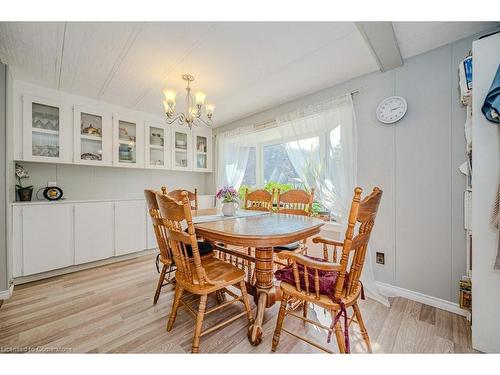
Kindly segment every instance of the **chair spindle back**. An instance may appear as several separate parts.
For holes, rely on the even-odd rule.
[[[153,228],[157,242],[158,247],[161,255],[164,259],[171,262],[172,260],[172,253],[169,247],[168,243],[165,239],[161,234],[161,229],[158,224],[158,222],[161,217],[159,208],[156,197],[158,193],[151,189],[145,189],[144,193],[148,208],[149,213],[152,221]]]
[[[271,193],[265,190],[256,190],[252,192],[248,192],[248,187],[245,191],[244,209],[248,210],[261,211],[272,211],[274,200],[275,189],[273,189]]]
[[[312,207],[314,199],[314,189],[311,189],[310,193],[304,190],[290,190],[283,193],[282,194],[278,188],[277,197],[278,213],[308,216],[312,216]]]
[[[195,187],[194,192],[192,192],[185,190],[179,189],[168,192],[168,195],[178,201],[182,201],[182,198],[183,200],[182,194],[184,191],[188,193],[188,197],[190,204],[190,208],[193,210],[198,210],[198,195],[197,190]],[[165,188],[164,192],[166,190],[165,186],[161,189]]]
[[[361,275],[368,245],[382,195],[383,191],[376,186],[371,193],[362,200],[361,199],[362,188],[356,187],[348,219],[348,224],[345,236],[340,262],[341,267],[337,281],[335,291],[335,297],[348,296],[355,292],[359,284],[359,279]],[[355,233],[355,227],[359,223],[356,236]],[[347,270],[349,270],[349,274],[346,279]]]
[[[206,277],[205,271],[202,265],[195,231],[192,219],[189,196],[188,192],[185,191],[181,193],[181,200],[178,201],[169,195],[160,194],[156,193],[156,199],[160,210],[161,218],[156,220],[162,237],[168,244],[177,268],[176,275],[177,278],[181,277],[188,282],[192,284],[204,285],[208,281]],[[192,250],[192,258],[189,257],[187,245],[190,245]],[[183,229],[183,224],[187,224],[187,234]]]

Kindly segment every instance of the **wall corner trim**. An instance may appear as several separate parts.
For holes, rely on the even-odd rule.
[[[458,304],[445,300],[435,297],[424,294],[382,282],[376,281],[377,286],[380,288],[381,293],[389,297],[401,297],[447,311],[454,313],[461,316],[467,317],[467,311],[460,308]]]
[[[12,282],[11,281],[9,288],[9,289],[1,291],[0,292],[0,299],[3,300],[9,299],[12,295],[14,287],[14,283]]]

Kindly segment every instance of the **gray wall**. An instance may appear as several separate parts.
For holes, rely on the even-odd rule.
[[[170,190],[178,188],[192,189],[197,188],[200,194],[205,194],[205,177],[203,173],[176,171],[166,171],[139,169],[85,166],[28,162],[19,162],[29,171],[30,179],[25,183],[34,185],[34,193],[39,189],[46,186],[48,181],[55,181],[63,189],[65,198],[73,200],[88,199],[114,199],[143,198],[143,188],[158,188],[164,184]]]
[[[6,226],[7,220],[6,203],[7,199],[6,188],[6,120],[6,66],[0,62],[0,292],[5,291],[8,287],[7,245],[7,230]]]
[[[217,132],[270,120],[281,114],[323,99],[358,89],[361,93],[353,95],[358,127],[358,185],[368,190],[376,185],[385,190],[372,239],[373,251],[383,251],[386,255],[386,265],[374,264],[374,273],[377,280],[453,302],[458,302],[458,280],[465,271],[465,235],[463,227],[463,193],[465,186],[465,179],[458,170],[459,165],[465,161],[465,142],[463,131],[465,112],[458,99],[458,63],[471,48],[473,38],[468,38],[415,57],[408,59],[402,67],[383,73],[372,73],[260,113],[216,129]],[[404,96],[408,102],[408,111],[404,119],[394,125],[383,125],[376,120],[375,110],[381,99],[393,95]],[[207,184],[213,184],[211,176],[207,176]]]

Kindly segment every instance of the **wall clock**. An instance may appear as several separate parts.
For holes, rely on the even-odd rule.
[[[379,121],[386,124],[391,124],[396,122],[403,118],[406,113],[407,109],[407,103],[405,99],[399,96],[392,96],[386,98],[381,101],[377,108],[376,112],[376,116]]]

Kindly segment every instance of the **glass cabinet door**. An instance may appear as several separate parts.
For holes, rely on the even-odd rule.
[[[191,135],[189,131],[174,128],[173,135],[173,156],[172,165],[173,169],[178,169],[185,170],[191,168],[191,154],[190,156],[191,148]]]
[[[103,161],[103,120],[102,116],[81,112],[80,115],[80,154],[79,156],[80,160],[93,161]]]
[[[208,148],[208,140],[206,136],[204,136],[196,135],[195,144],[195,156],[196,168],[199,169],[206,169],[208,166],[207,156]]]
[[[58,159],[60,156],[60,138],[59,134],[60,128],[60,108],[55,106],[46,105],[41,103],[31,102],[31,156],[36,157],[51,158]]]
[[[146,151],[146,167],[151,168],[155,168],[162,169],[168,167],[167,155],[166,151],[168,147],[168,135],[164,128],[162,124],[152,123],[146,122],[146,142],[147,146]]]
[[[73,159],[76,164],[99,165],[111,166],[112,144],[112,134],[111,113],[98,111],[88,108],[78,106],[74,106],[74,152]]]
[[[203,172],[210,172],[212,167],[211,168],[212,148],[212,134],[210,129],[204,128],[197,128],[193,130],[193,170]]]
[[[134,164],[138,163],[137,162],[137,124],[130,122],[119,120],[118,123],[118,142],[119,146],[118,153],[118,163]]]

